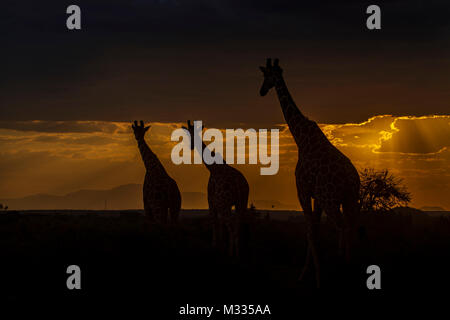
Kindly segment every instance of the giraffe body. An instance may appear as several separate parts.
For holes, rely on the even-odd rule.
[[[165,223],[170,219],[171,222],[176,222],[178,218],[181,207],[181,195],[177,185],[176,181],[169,176],[156,154],[154,154],[145,141],[144,136],[150,127],[144,127],[142,120],[140,125],[135,121],[133,128],[140,152],[143,161],[146,169],[145,179],[143,185],[143,198],[145,214],[152,220]]]
[[[208,183],[208,202],[209,208],[213,221],[213,244],[216,245],[217,243],[225,249],[228,247],[229,255],[239,256],[239,249],[241,245],[240,240],[240,231],[242,220],[246,214],[249,191],[249,187],[247,181],[240,171],[226,164],[222,164],[212,170],[210,176]],[[235,207],[235,212],[231,211],[233,206]]]
[[[261,67],[264,77],[264,82],[259,93],[264,97],[271,88],[275,87],[286,122],[298,148],[298,161],[295,171],[295,175],[298,198],[304,212],[307,224],[307,231],[308,249],[305,266],[300,277],[302,279],[309,267],[313,258],[316,274],[316,281],[318,288],[320,285],[320,274],[317,247],[318,236],[322,211],[326,213],[328,218],[333,221],[339,232],[339,246],[344,252],[347,262],[350,258],[350,249],[356,221],[359,213],[359,197],[360,179],[357,171],[349,159],[334,146],[330,142],[315,122],[310,120],[302,114],[295,104],[282,77],[282,70],[275,59],[274,66],[269,58],[266,67]],[[311,203],[314,199],[314,209]]]
[[[171,222],[175,222],[178,220],[179,212],[181,208],[181,195],[176,182],[170,176],[160,177],[153,175],[147,171],[145,177],[143,187],[143,193],[144,211],[149,218],[165,223],[169,218]]]
[[[303,122],[294,127],[294,133],[302,136],[300,144],[303,146],[298,153],[298,160],[295,172],[296,181],[299,197],[307,196],[319,202],[322,208],[326,211],[340,205],[349,205],[358,201],[359,185],[359,176],[351,161],[334,146],[329,141],[315,122],[307,120],[307,122]]]
[[[230,166],[224,160],[222,164],[208,164],[204,163],[210,174],[208,185],[208,204],[213,226],[213,246],[217,246],[227,250],[230,256],[239,256],[242,245],[240,239],[242,223],[247,214],[247,208],[249,192],[249,186],[247,181],[243,174],[238,170]],[[191,148],[194,148],[194,128],[188,121],[188,130],[191,136]],[[203,150],[207,147],[202,142],[202,149],[198,151],[203,155]],[[231,209],[235,206],[235,212]]]

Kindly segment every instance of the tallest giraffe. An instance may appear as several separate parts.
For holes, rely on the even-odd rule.
[[[340,246],[344,251],[347,262],[350,258],[350,249],[354,233],[356,220],[359,213],[359,197],[360,179],[357,171],[349,159],[334,146],[330,142],[315,122],[310,120],[301,113],[290,94],[282,75],[283,71],[279,65],[278,59],[275,59],[273,65],[271,59],[267,59],[266,67],[259,67],[264,75],[264,82],[260,90],[261,96],[265,96],[272,87],[276,90],[283,114],[290,131],[298,147],[298,161],[295,171],[295,175],[298,199],[303,209],[307,225],[307,234],[308,248],[306,260],[300,279],[302,279],[311,264],[311,258],[314,263],[317,287],[320,287],[320,278],[319,261],[317,249],[317,244],[321,213],[325,211],[327,215],[336,225],[340,234]],[[314,209],[311,207],[314,198]]]

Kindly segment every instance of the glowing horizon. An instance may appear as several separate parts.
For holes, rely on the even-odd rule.
[[[3,172],[0,184],[0,198],[17,198],[33,194],[44,193],[61,195],[82,189],[108,189],[128,183],[142,183],[144,171],[136,145],[128,122],[92,121],[35,121],[0,122],[0,142]],[[412,207],[438,206],[450,209],[450,201],[446,195],[450,193],[450,115],[406,116],[378,115],[360,123],[320,124],[321,128],[333,144],[349,157],[358,169],[369,167],[380,169],[387,168],[403,180],[413,196]],[[250,199],[278,200],[285,203],[298,205],[293,174],[297,158],[297,148],[286,125],[274,123],[273,127],[280,127],[280,171],[275,177],[259,177],[259,166],[249,165],[237,165],[249,181],[251,192]],[[171,149],[175,143],[170,141],[170,135],[173,129],[179,127],[185,123],[151,122],[152,127],[146,137],[147,142],[164,164],[167,170],[177,181],[182,192],[206,192],[207,170],[201,165],[185,165],[175,166],[170,160]]]

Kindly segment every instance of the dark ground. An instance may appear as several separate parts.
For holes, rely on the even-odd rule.
[[[272,212],[272,218],[265,218],[264,214],[254,220],[247,259],[240,261],[232,259],[210,248],[210,230],[207,217],[204,213],[184,212],[177,226],[164,226],[150,223],[136,212],[130,211],[119,213],[86,212],[82,213],[8,213],[0,215],[1,301],[70,304],[74,302],[79,306],[106,302],[109,306],[143,304],[162,315],[161,319],[185,319],[177,317],[178,307],[188,304],[270,304],[272,313],[286,319],[312,305],[329,306],[329,299],[339,305],[341,300],[347,305],[359,304],[381,306],[386,303],[402,304],[398,301],[429,300],[445,297],[450,281],[450,219],[446,217],[431,217],[424,214],[415,216],[395,214],[364,215],[362,221],[365,228],[352,265],[345,265],[337,254],[337,237],[334,228],[326,222],[322,223],[320,248],[322,268],[322,289],[316,291],[312,272],[304,283],[296,282],[306,254],[305,226],[302,214],[286,214],[280,219],[275,219],[277,214]],[[366,267],[372,264],[380,265],[382,291],[369,291],[366,286]],[[69,291],[66,287],[66,268],[71,264],[80,265],[82,289]]]

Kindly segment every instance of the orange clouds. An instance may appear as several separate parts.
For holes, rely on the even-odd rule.
[[[427,116],[423,117],[399,117],[394,119],[390,126],[391,132],[390,138],[384,139],[382,142],[378,152],[397,152],[413,154],[432,154],[442,152],[445,148],[450,147],[450,116]]]
[[[25,121],[21,122],[0,122],[0,198],[16,197],[37,193],[53,193],[60,194],[87,188],[105,189],[128,183],[141,183],[143,178],[143,168],[129,123],[92,121]],[[397,175],[403,177],[413,196],[413,206],[436,205],[450,208],[450,201],[447,196],[450,192],[450,116],[398,117],[388,115],[374,116],[363,123],[331,124],[319,125],[332,143],[348,156],[358,168],[370,167],[391,169]],[[274,177],[260,177],[259,166],[241,165],[237,166],[245,174],[251,185],[251,200],[275,200],[298,207],[293,174],[297,157],[297,148],[286,125],[278,125],[280,132],[280,172]],[[170,152],[175,143],[170,141],[171,132],[182,123],[151,123],[152,127],[146,137],[148,143],[163,162],[172,176],[178,181],[182,191],[197,191],[206,192],[207,170],[200,165],[173,165],[170,160]]]
[[[361,148],[369,148],[376,153],[389,152],[411,154],[429,154],[438,153],[450,146],[450,116],[444,115],[437,115],[417,117],[406,116],[402,117],[397,117],[389,115],[371,117],[368,121],[357,124],[327,125],[322,125],[322,129],[329,139],[337,146],[351,146]]]

